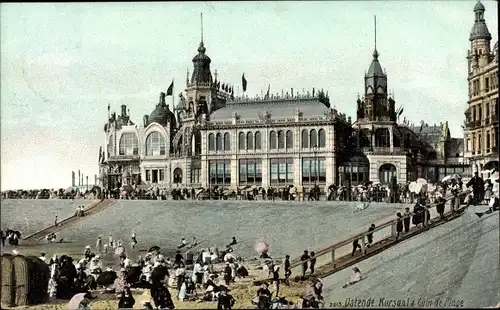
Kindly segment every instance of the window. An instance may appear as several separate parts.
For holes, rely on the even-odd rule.
[[[489,151],[491,142],[490,139],[490,133],[488,130],[486,133],[486,147],[488,153]]]
[[[389,130],[386,128],[377,128],[375,132],[376,143],[376,147],[388,147],[390,146],[389,135]]]
[[[379,172],[379,178],[381,183],[384,184],[392,184],[392,180],[395,176],[397,179],[397,172],[396,167],[392,164],[384,164],[380,167]]]
[[[305,130],[302,130],[301,136],[302,144],[301,142],[302,148],[308,148],[309,146],[309,135],[308,130],[304,129]]]
[[[238,138],[239,150],[244,150],[245,148],[245,134],[242,132],[240,132]]]
[[[271,131],[270,133],[269,144],[270,149],[276,149],[277,145],[276,144],[277,140],[276,133],[275,131]]]
[[[256,132],[254,137],[255,139],[255,148],[256,150],[260,150],[261,148],[261,134],[260,132]]]
[[[200,182],[201,169],[199,168],[193,168],[191,171],[191,183],[199,184]]]
[[[482,148],[481,138],[482,138],[481,134],[478,134],[478,146],[477,148],[478,152],[481,152]]]
[[[133,133],[125,133],[121,136],[120,140],[119,155],[138,155],[138,141],[137,136]]]
[[[215,149],[215,138],[213,133],[210,133],[208,138],[209,142],[208,140],[209,147],[209,151],[214,151]]]
[[[217,133],[216,138],[216,151],[220,151],[223,150],[223,142],[222,135],[221,133]]]
[[[311,157],[309,158],[302,158],[302,183],[309,183],[326,182],[326,159],[323,157]]]
[[[155,131],[149,134],[146,139],[146,156],[152,156],[165,155],[166,153],[166,142],[164,136],[160,133]]]
[[[290,150],[293,149],[293,132],[290,130],[288,130],[286,134],[286,149]]]
[[[159,181],[164,181],[165,177],[165,173],[164,169],[159,169]]]
[[[210,187],[213,187],[215,185],[231,185],[231,171],[230,160],[210,160],[209,163],[209,175]]]
[[[318,132],[319,147],[322,148],[326,147],[326,133],[324,129],[320,129]]]
[[[262,184],[262,163],[260,159],[239,159],[239,184],[241,185],[254,184],[258,185]]]
[[[145,170],[145,178],[147,182],[151,181],[151,171],[149,170]]]
[[[230,135],[229,133],[225,133],[224,136],[224,150],[226,151],[230,151],[231,149],[230,139]]]
[[[468,138],[466,144],[466,150],[468,153],[471,149],[471,140],[472,139]]]
[[[310,133],[310,148],[314,148],[318,147],[317,138],[317,132],[314,128]]]
[[[476,119],[480,121],[482,118],[482,109],[480,105],[478,108],[478,119]]]
[[[278,184],[293,184],[294,180],[294,167],[292,158],[277,158],[279,159],[273,158],[275,159],[270,159],[270,164],[271,178],[270,183],[275,185]]]
[[[111,155],[109,156],[115,155],[114,150],[113,135],[111,135],[109,136],[108,145],[108,153]]]
[[[284,131],[280,130],[278,133],[278,149],[284,149],[285,147],[285,136]]]
[[[253,150],[254,148],[254,139],[253,134],[252,132],[248,132],[247,135],[246,140],[247,138],[246,144],[247,142],[247,150]]]
[[[178,184],[182,183],[182,170],[179,168],[175,168],[173,172],[173,183]]]

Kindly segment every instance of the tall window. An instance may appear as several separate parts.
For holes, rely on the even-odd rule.
[[[388,147],[390,146],[389,135],[389,130],[386,128],[379,128],[375,130],[376,142],[376,147]]]
[[[284,131],[280,130],[279,132],[278,130],[278,149],[284,149],[285,147],[285,135]]]
[[[209,174],[210,186],[212,187],[215,185],[231,185],[231,173],[230,160],[210,160],[209,163]]]
[[[324,129],[320,129],[318,132],[318,147],[322,148],[326,147],[326,133]]]
[[[224,149],[225,151],[229,151],[231,148],[230,139],[230,135],[229,133],[225,133],[224,136]]]
[[[318,147],[317,138],[317,131],[314,129],[312,129],[310,133],[310,148]]]
[[[238,136],[238,140],[239,150],[244,150],[245,148],[245,134],[242,132],[240,132]]]
[[[111,156],[115,155],[114,150],[114,142],[113,144],[114,140],[114,135],[112,135],[114,134],[110,135],[108,142],[108,152],[110,155]]]
[[[138,141],[137,136],[133,133],[125,133],[120,137],[119,155],[138,155]]]
[[[247,135],[246,140],[247,146],[247,150],[253,150],[254,146],[254,139],[253,134],[252,132],[248,132]]]
[[[277,135],[275,131],[271,131],[270,134],[269,143],[270,149],[276,149],[277,147]]]
[[[221,133],[217,133],[216,138],[216,151],[220,151],[223,150],[223,140],[222,135]]]
[[[193,168],[191,171],[191,183],[199,184],[200,182],[201,169],[199,168]]]
[[[488,152],[490,148],[490,133],[488,130],[486,133],[486,148]]]
[[[348,184],[350,182],[351,185],[358,185],[363,183],[369,181],[369,163],[364,164],[362,163],[357,163],[347,162],[341,167],[343,174],[343,180],[344,184]]]
[[[208,141],[209,151],[214,151],[215,149],[215,135],[212,133],[210,133],[208,137]]]
[[[262,164],[261,159],[239,159],[239,184],[241,185],[254,184],[258,185],[262,184]]]
[[[260,132],[256,132],[254,138],[255,136],[255,148],[256,150],[260,150],[261,148],[261,134]]]
[[[326,159],[323,157],[312,157],[310,158],[302,158],[302,183],[326,182]]]
[[[156,131],[149,134],[146,139],[146,155],[148,156],[152,156],[165,155],[166,153],[166,141],[163,135]]]
[[[482,143],[481,138],[482,138],[481,134],[478,134],[478,149],[477,147],[478,152],[481,152],[482,150]]]
[[[302,148],[308,148],[309,146],[309,133],[307,129],[303,129],[301,135],[301,142]]]
[[[270,159],[271,184],[293,184],[294,180],[294,171],[293,158],[276,158],[274,159]]]
[[[293,149],[293,132],[290,130],[288,130],[286,134],[286,149],[290,150]]]

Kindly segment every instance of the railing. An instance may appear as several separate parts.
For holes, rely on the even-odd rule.
[[[389,153],[391,152],[391,148],[389,147],[365,147],[361,150],[365,153]],[[407,149],[402,147],[393,147],[392,149],[392,153],[396,153],[407,152]]]
[[[335,269],[336,265],[336,261],[352,252],[352,243],[356,240],[358,240],[361,247],[362,256],[369,254],[366,240],[367,236],[371,234],[373,236],[377,233],[377,240],[380,242],[396,236],[396,221],[393,216],[391,216],[382,220],[381,223],[376,224],[374,231],[366,231],[360,234],[355,235],[333,245],[315,252],[316,264],[316,268],[325,265],[332,264]],[[462,192],[459,196],[456,197],[452,195],[445,197],[446,201],[454,202],[454,206],[450,203],[452,210],[458,210],[460,203],[460,196],[467,194],[466,192]],[[428,229],[428,225],[438,218],[439,218],[438,212],[431,213],[431,217],[427,219],[427,212],[424,212],[424,221],[421,229]],[[292,274],[299,275],[301,272],[301,267],[304,262],[299,260],[294,260],[291,264]],[[434,211],[437,204],[436,202],[425,207],[424,210]],[[377,243],[373,237],[373,244]],[[310,259],[306,261],[309,263]]]

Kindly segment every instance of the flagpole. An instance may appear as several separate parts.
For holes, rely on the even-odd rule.
[[[174,93],[175,84],[174,83],[174,79],[172,79],[172,86],[173,84],[172,91],[172,113],[175,109],[175,105],[174,96],[175,91]]]

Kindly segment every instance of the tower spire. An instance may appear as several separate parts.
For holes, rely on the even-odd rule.
[[[200,13],[201,25],[201,43],[203,43],[203,13]]]
[[[374,50],[373,55],[374,59],[378,59],[379,53],[378,55],[377,46],[377,30],[376,19],[376,15],[374,15]]]

